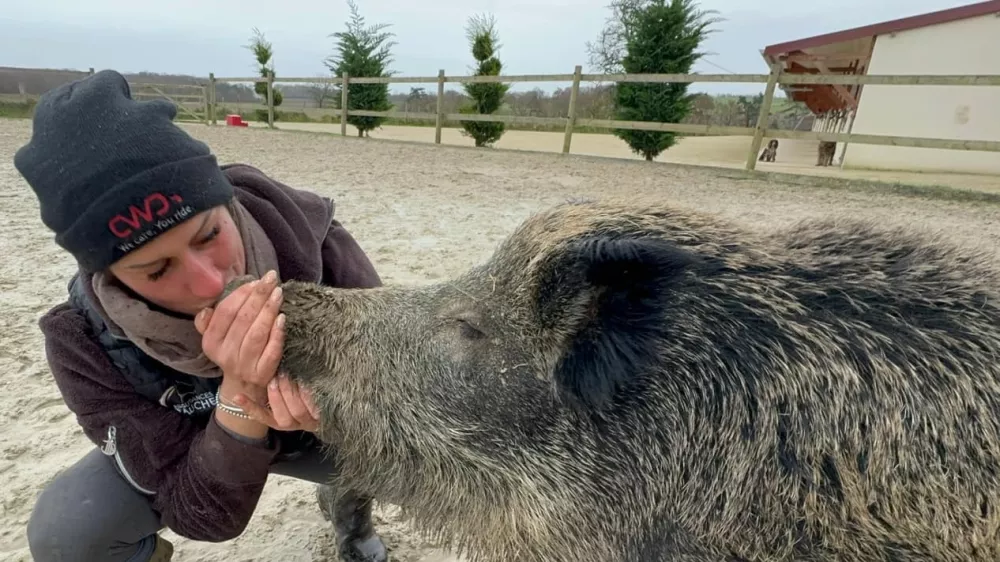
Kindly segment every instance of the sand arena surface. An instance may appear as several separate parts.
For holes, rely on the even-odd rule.
[[[386,283],[425,283],[443,279],[487,258],[497,243],[531,212],[572,197],[596,197],[608,191],[708,210],[761,227],[786,225],[798,219],[833,212],[927,226],[944,231],[957,240],[996,248],[1000,233],[1000,205],[936,200],[879,193],[874,188],[845,189],[824,181],[781,176],[756,180],[734,170],[684,167],[660,163],[410,144],[291,132],[184,125],[193,134],[209,143],[222,162],[242,161],[258,167],[282,182],[333,197],[337,203],[336,217],[359,239]],[[62,401],[48,371],[37,320],[50,307],[63,300],[74,262],[57,247],[40,220],[34,195],[12,166],[13,153],[30,138],[30,122],[21,120],[0,120],[0,324],[3,335],[0,351],[0,474],[4,481],[0,497],[0,560],[30,560],[24,531],[36,494],[61,470],[94,446],[85,438]],[[241,560],[333,560],[335,555],[332,530],[319,514],[311,484],[272,475],[245,534],[222,544],[196,543],[165,533],[176,544],[178,561]],[[376,523],[397,561],[438,560],[441,553],[399,521],[393,506],[378,506]]]

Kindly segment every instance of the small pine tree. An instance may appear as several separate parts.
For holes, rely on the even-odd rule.
[[[337,54],[327,58],[325,64],[335,76],[342,76],[345,71],[349,74],[348,95],[348,110],[389,111],[392,107],[389,98],[389,84],[364,84],[350,83],[350,78],[365,77],[387,77],[394,74],[386,69],[391,62],[391,49],[396,43],[390,40],[395,34],[383,31],[390,24],[378,24],[365,28],[364,20],[353,0],[348,0],[351,16],[346,31],[330,34],[337,39]],[[348,123],[357,128],[359,137],[381,126],[385,117],[348,116]],[[341,93],[339,88],[334,96],[339,107]]]
[[[689,74],[695,62],[705,54],[697,50],[709,32],[708,26],[716,20],[703,18],[714,11],[698,11],[693,0],[653,0],[631,14],[629,32],[622,64],[625,73],[634,74],[648,73]],[[693,96],[687,94],[688,83],[657,83],[623,82],[616,86],[616,120],[647,121],[667,123],[679,123],[690,113]],[[627,142],[632,150],[650,161],[676,143],[677,133],[671,132],[616,129],[615,134]]]
[[[476,16],[470,18],[467,28],[467,36],[470,42],[473,56],[478,63],[475,76],[499,76],[503,65],[494,53],[500,48],[495,27],[495,18],[491,15]],[[492,114],[502,106],[504,97],[510,85],[499,83],[463,83],[465,91],[473,102],[460,108],[460,113],[471,114]],[[503,123],[494,122],[462,121],[463,134],[473,138],[477,147],[490,146],[502,137],[505,127]]]
[[[271,44],[257,28],[253,28],[253,34],[250,45],[246,46],[253,53],[258,64],[259,75],[263,78],[274,75],[274,67],[272,59],[273,49]],[[254,91],[264,99],[264,103],[267,104],[267,83],[259,82],[254,84]],[[281,105],[283,98],[281,91],[272,84],[272,101],[275,108]],[[257,119],[264,122],[268,121],[268,112],[265,108],[256,110]],[[278,120],[278,112],[274,111],[274,121]]]

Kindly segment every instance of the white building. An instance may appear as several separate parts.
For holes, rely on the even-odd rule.
[[[1000,0],[991,0],[974,4],[768,46],[761,52],[768,64],[782,60],[785,73],[900,75],[1000,75]],[[878,135],[965,140],[1000,141],[1000,86],[832,85],[783,85],[788,97],[805,103],[818,118],[813,130]],[[849,147],[840,142],[834,162],[846,168],[860,168],[1000,174],[1000,152],[903,147],[852,143]]]

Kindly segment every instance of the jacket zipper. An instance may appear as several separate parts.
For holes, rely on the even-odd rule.
[[[116,462],[118,468],[123,477],[137,490],[147,495],[155,495],[155,492],[146,489],[138,484],[131,476],[125,468],[124,464],[117,449],[116,437],[117,431],[115,426],[112,425],[108,427],[107,437],[101,449],[102,453],[108,456],[113,456]]]

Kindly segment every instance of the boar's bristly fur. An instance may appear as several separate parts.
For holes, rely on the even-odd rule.
[[[320,433],[339,469],[331,488],[364,491],[403,508],[415,524],[479,561],[518,561],[959,561],[1000,559],[1000,312],[1000,267],[991,254],[954,246],[930,235],[844,219],[814,220],[780,232],[756,233],[707,215],[665,206],[578,202],[533,215],[499,246],[490,260],[449,281],[425,286],[344,290],[292,282],[284,284],[287,331],[283,369],[315,392],[324,417]]]

